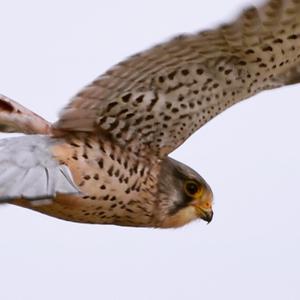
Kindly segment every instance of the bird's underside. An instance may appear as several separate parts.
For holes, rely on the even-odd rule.
[[[4,132],[22,132],[30,136],[2,140],[0,144],[0,201],[27,207],[58,218],[79,222],[152,227],[178,227],[198,218],[208,221],[212,220],[212,192],[203,178],[190,168],[169,158],[168,155],[204,124],[227,108],[261,91],[300,82],[300,0],[271,0],[259,8],[252,7],[246,10],[233,22],[213,30],[189,35],[183,35],[133,56],[109,70],[77,94],[63,111],[55,124],[51,124],[7,97],[0,97],[0,130]]]

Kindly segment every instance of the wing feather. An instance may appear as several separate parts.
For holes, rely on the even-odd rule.
[[[245,11],[233,22],[213,30],[190,35],[179,36],[173,39],[134,56],[119,64],[98,78],[76,95],[62,113],[59,120],[55,125],[56,129],[67,131],[104,132],[125,148],[130,145],[138,151],[149,151],[155,155],[162,157],[175,149],[200,127],[230,106],[263,90],[299,82],[300,44],[300,0],[271,0],[259,8],[251,7]]]
[[[51,124],[44,119],[13,100],[3,95],[0,95],[0,132],[16,132],[28,134],[49,134],[50,132]]]

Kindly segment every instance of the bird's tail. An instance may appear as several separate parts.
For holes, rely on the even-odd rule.
[[[11,133],[16,132],[28,134],[49,134],[51,131],[51,124],[47,121],[41,117],[14,101],[3,95],[0,95],[0,132],[4,132]]]
[[[47,136],[37,135],[29,135],[27,136],[16,137],[0,140],[0,203],[4,203],[19,199],[24,199],[33,201],[47,199],[51,200],[58,194],[78,194],[79,191],[74,182],[69,168],[65,165],[58,162],[53,156],[51,152],[51,148],[62,141],[58,139],[54,139]]]

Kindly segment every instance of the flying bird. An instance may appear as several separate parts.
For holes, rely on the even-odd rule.
[[[21,132],[27,135],[0,140],[0,202],[14,204],[65,220],[86,223],[165,228],[182,226],[196,219],[211,221],[213,216],[212,204],[214,195],[205,180],[195,170],[167,156],[198,129],[227,108],[262,91],[300,82],[300,0],[270,0],[259,8],[249,7],[233,22],[214,29],[193,34],[181,35],[129,58],[113,67],[79,92],[62,111],[57,123],[51,124],[16,102],[4,96],[0,97],[0,131],[5,132]]]

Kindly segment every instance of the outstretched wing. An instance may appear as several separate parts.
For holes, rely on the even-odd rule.
[[[0,95],[0,132],[5,132],[10,133],[15,132],[29,134],[49,134],[51,130],[51,124],[39,116],[18,103],[7,97],[3,95]]]
[[[162,158],[181,144],[194,132],[212,118],[230,106],[260,91],[299,81],[300,67],[300,0],[272,0],[258,9],[253,7],[248,9],[234,22],[228,25],[222,26],[215,30],[177,37],[170,41],[138,54],[119,64],[97,79],[81,91],[62,112],[60,119],[55,125],[58,129],[67,131],[104,132],[121,145],[129,145],[138,150],[146,149]]]

